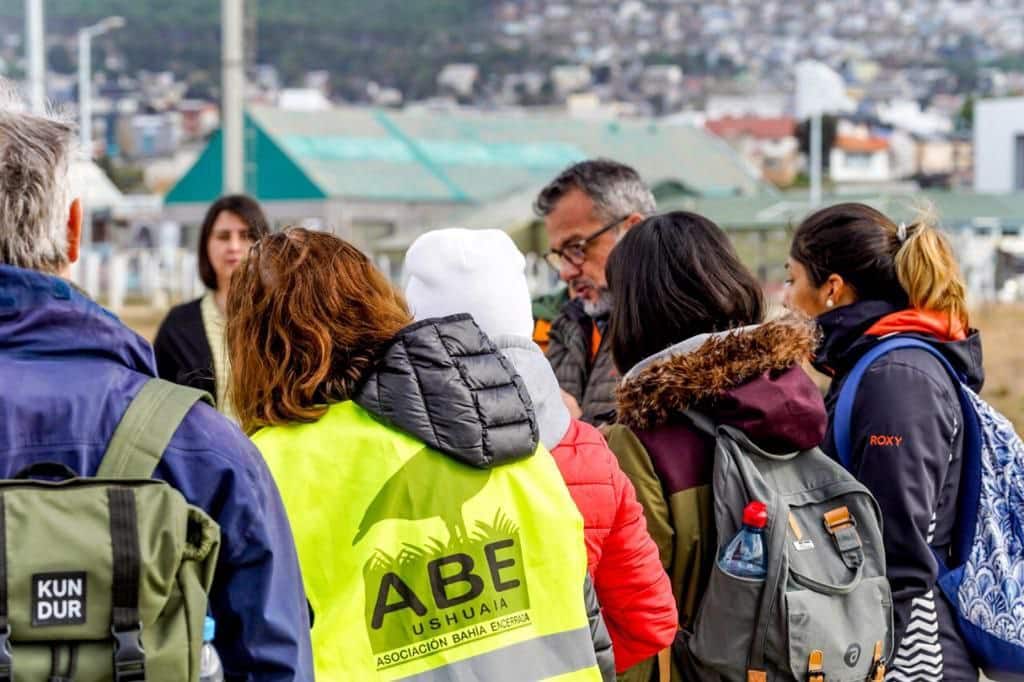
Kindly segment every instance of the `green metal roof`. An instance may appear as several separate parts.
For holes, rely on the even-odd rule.
[[[245,122],[245,144],[247,159],[245,174],[246,192],[262,200],[299,200],[322,199],[328,195],[310,177],[307,172],[276,144],[258,124],[246,115]],[[217,130],[193,167],[174,185],[165,198],[166,204],[175,204],[199,202],[208,203],[219,197],[223,192],[222,175],[223,145],[221,132]]]
[[[601,121],[573,119],[564,116],[487,112],[401,112],[349,107],[309,113],[254,106],[247,116],[247,166],[258,176],[246,185],[259,199],[309,199],[314,195],[365,200],[482,204],[527,187],[540,186],[563,168],[586,157],[605,156],[633,165],[652,184],[669,181],[704,195],[751,194],[769,190],[743,163],[728,146],[702,129],[649,121]],[[167,196],[167,203],[210,201],[219,194],[221,154],[218,133],[198,161]],[[281,172],[287,182],[278,181]]]

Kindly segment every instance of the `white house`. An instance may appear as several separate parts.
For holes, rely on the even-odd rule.
[[[975,105],[974,116],[974,186],[976,191],[990,193],[1005,193],[1024,190],[1024,97],[977,101]]]
[[[478,81],[480,73],[479,68],[476,64],[468,63],[452,63],[445,66],[437,77],[437,84],[441,87],[449,90],[461,97],[468,97],[472,95]]]
[[[830,176],[834,183],[867,183],[888,182],[893,179],[893,174],[888,141],[882,138],[864,137],[854,137],[839,135],[830,154]]]
[[[320,89],[313,88],[285,88],[280,91],[278,97],[278,106],[283,109],[297,111],[325,111],[331,109],[331,104]]]

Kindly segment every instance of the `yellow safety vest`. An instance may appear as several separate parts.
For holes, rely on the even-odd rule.
[[[582,594],[587,565],[582,520],[550,455],[541,447],[533,457],[489,470],[472,468],[424,445],[421,441],[385,426],[355,403],[335,403],[317,423],[265,428],[253,437],[266,459],[282,495],[295,538],[307,594],[315,615],[312,637],[317,679],[342,682],[382,679],[507,681],[550,679],[567,681],[600,680]]]

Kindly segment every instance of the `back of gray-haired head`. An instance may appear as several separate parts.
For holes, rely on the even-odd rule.
[[[70,163],[76,150],[75,126],[63,117],[55,114],[33,114],[28,111],[24,101],[14,87],[0,79],[0,263],[51,273],[59,272],[67,263],[68,251],[67,226],[72,194],[70,175]]]
[[[574,189],[582,190],[593,202],[595,211],[600,218],[610,221],[635,213],[644,216],[652,215],[656,209],[655,200],[651,191],[633,168],[609,159],[600,158],[576,163],[563,171],[540,192],[534,204],[534,211],[541,217],[548,215],[565,194]]]

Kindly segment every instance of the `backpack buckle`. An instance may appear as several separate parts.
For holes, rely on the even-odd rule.
[[[825,526],[830,535],[835,536],[839,531],[849,527],[856,527],[856,521],[849,511],[848,507],[843,506],[824,513],[824,520]]]
[[[115,640],[114,659],[114,682],[145,682],[146,677],[145,668],[145,653],[141,640],[142,625],[140,621],[134,629],[119,631],[112,626],[111,632]]]
[[[808,660],[808,665],[807,682],[825,682],[825,678],[823,666],[823,652],[820,650],[815,650],[810,653]]]
[[[856,570],[863,562],[862,541],[857,530],[856,520],[845,505],[827,512],[823,515],[825,528],[832,538],[845,565],[852,570]]]
[[[12,654],[10,642],[11,627],[8,623],[0,633],[0,682],[10,682],[13,678],[13,667]]]
[[[886,665],[883,656],[883,641],[878,641],[875,646],[874,650],[872,667],[869,682],[884,682],[886,671]]]

